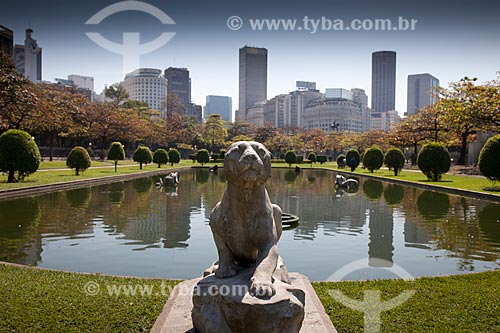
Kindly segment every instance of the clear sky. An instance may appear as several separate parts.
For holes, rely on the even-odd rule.
[[[221,1],[161,0],[145,1],[169,15],[176,23],[166,25],[147,13],[136,11],[124,11],[109,16],[96,26],[84,23],[102,9],[119,1],[75,0],[2,0],[0,7],[0,24],[14,30],[15,43],[23,43],[25,30],[29,25],[34,31],[34,37],[43,49],[43,79],[66,78],[70,73],[95,77],[96,92],[100,92],[105,85],[124,80],[122,55],[107,51],[89,39],[85,32],[98,32],[105,38],[118,43],[122,42],[124,32],[140,32],[141,43],[152,41],[164,32],[175,32],[175,37],[158,49],[140,57],[140,66],[164,69],[172,66],[189,68],[192,80],[192,98],[195,103],[205,105],[205,95],[226,95],[232,97],[234,110],[238,102],[238,49],[246,44],[268,48],[268,98],[294,90],[296,80],[315,81],[322,92],[326,88],[364,88],[371,101],[371,53],[380,50],[392,50],[397,52],[396,108],[401,113],[406,112],[406,86],[408,74],[429,73],[437,77],[443,86],[464,76],[476,76],[480,81],[493,80],[500,69],[500,1],[462,0],[445,1],[429,0],[411,1],[337,0],[277,1]],[[342,19],[347,26],[354,19],[389,19],[397,21],[399,17],[418,20],[413,31],[317,31],[313,33],[305,29],[292,31],[256,31],[251,29],[249,19],[298,19],[297,28],[305,16],[311,19]],[[244,22],[240,30],[230,30],[226,22],[230,16],[240,16]]]

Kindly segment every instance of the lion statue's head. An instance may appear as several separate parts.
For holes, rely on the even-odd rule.
[[[262,184],[270,178],[271,174],[271,154],[263,144],[253,141],[240,141],[232,144],[228,149],[225,155],[224,162],[224,174],[228,182],[233,184],[250,183],[255,183]]]

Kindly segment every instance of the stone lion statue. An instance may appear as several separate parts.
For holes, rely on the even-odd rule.
[[[264,183],[271,177],[271,154],[263,144],[256,142],[241,141],[232,144],[226,152],[224,162],[224,172],[227,182],[227,187],[220,202],[213,209],[210,218],[210,225],[218,252],[219,259],[215,274],[216,278],[227,278],[238,274],[238,269],[254,265],[255,269],[251,278],[250,294],[259,297],[270,297],[274,295],[273,277],[289,284],[288,273],[278,253],[277,244],[282,232],[280,207],[271,203]]]

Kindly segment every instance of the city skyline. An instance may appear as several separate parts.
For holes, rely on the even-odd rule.
[[[270,4],[258,1],[251,4],[216,1],[209,3],[187,3],[177,2],[166,4],[160,1],[147,1],[165,12],[177,23],[165,29],[156,19],[144,13],[134,12],[118,13],[106,19],[98,28],[85,25],[86,21],[104,7],[117,1],[74,1],[62,4],[55,1],[25,1],[21,3],[8,0],[1,5],[0,24],[14,31],[15,43],[20,44],[24,41],[24,31],[29,27],[34,30],[34,37],[43,49],[43,79],[48,80],[73,74],[95,77],[95,92],[100,92],[104,87],[123,80],[121,56],[101,48],[84,35],[88,31],[100,31],[107,38],[119,43],[124,31],[141,31],[141,43],[153,40],[164,30],[176,32],[175,37],[161,48],[141,57],[140,67],[160,68],[187,67],[191,74],[193,103],[204,105],[206,95],[218,95],[231,96],[236,105],[238,98],[238,49],[245,45],[254,45],[269,49],[267,98],[293,91],[296,80],[315,81],[320,91],[330,87],[361,88],[368,92],[371,105],[371,53],[381,50],[394,50],[397,54],[396,109],[401,116],[406,110],[407,76],[414,73],[431,73],[439,78],[443,87],[466,76],[477,77],[480,82],[494,79],[500,67],[500,27],[494,13],[500,8],[500,4],[493,3],[486,5],[447,1],[436,3],[425,0],[418,7],[393,1],[378,3],[363,1],[356,5],[336,2],[328,3],[313,1],[284,8],[280,2]],[[414,18],[418,20],[415,31],[388,32],[384,31],[322,31],[314,34],[304,31],[252,31],[248,25],[248,18],[300,18],[306,16],[320,18],[324,16],[343,19],[364,18]],[[235,32],[227,27],[227,18],[233,15],[240,15],[247,25]]]

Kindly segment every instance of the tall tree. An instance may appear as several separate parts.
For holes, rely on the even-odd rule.
[[[227,130],[225,126],[225,122],[220,115],[216,114],[211,114],[203,126],[202,133],[202,141],[210,146],[210,149],[213,151],[216,146],[221,146],[225,145],[225,141],[227,136]]]
[[[4,123],[9,128],[19,129],[24,127],[25,123],[31,119],[36,118],[34,108],[37,102],[36,95],[32,92],[33,84],[18,72],[10,58],[0,52],[0,123]]]
[[[441,91],[443,97],[432,108],[440,113],[440,122],[447,125],[448,131],[454,134],[459,138],[461,147],[459,160],[457,162],[458,165],[464,165],[467,151],[467,147],[472,135],[476,133],[479,127],[480,112],[481,108],[480,106],[481,102],[480,96],[484,88],[475,84],[476,78],[471,78],[465,77],[459,81],[450,84],[450,88]]]
[[[114,83],[114,84],[110,86],[105,88],[104,93],[106,97],[111,99],[113,104],[117,106],[123,103],[129,98],[129,94],[128,93],[123,86],[119,83]]]

